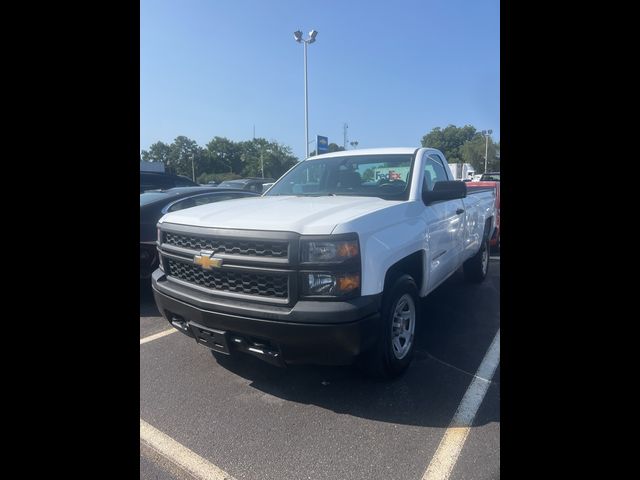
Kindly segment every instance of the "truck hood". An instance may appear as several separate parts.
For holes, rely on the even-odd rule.
[[[299,196],[267,196],[265,197],[243,198],[208,204],[167,214],[161,218],[159,222],[203,227],[231,229],[282,231],[295,232],[301,234],[330,234],[336,226],[364,215],[396,205],[401,202],[384,200],[376,197],[334,196],[309,197]]]

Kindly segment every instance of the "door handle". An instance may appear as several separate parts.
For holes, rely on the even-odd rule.
[[[456,210],[456,214],[459,214],[457,215],[464,213],[465,210],[461,208],[459,208]]]

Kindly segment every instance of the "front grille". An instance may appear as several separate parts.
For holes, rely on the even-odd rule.
[[[168,275],[193,284],[221,291],[245,294],[269,298],[286,299],[288,295],[288,278],[287,274],[257,273],[248,273],[226,270],[217,270],[207,271],[197,266],[167,258],[165,258],[165,265],[168,269]]]
[[[181,234],[170,232],[163,232],[163,243],[180,247],[197,250],[204,249],[223,254],[275,258],[287,258],[288,254],[288,242],[274,241],[250,240],[244,240],[221,237],[207,237]]]

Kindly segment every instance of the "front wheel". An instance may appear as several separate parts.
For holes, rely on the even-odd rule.
[[[384,295],[381,312],[381,326],[377,342],[374,348],[364,356],[362,365],[367,373],[375,378],[386,379],[392,379],[401,375],[410,365],[413,355],[415,339],[415,328],[418,315],[418,292],[417,287],[412,277],[408,275],[402,275],[393,282],[388,290]]]
[[[483,242],[483,243],[479,251],[471,258],[464,262],[463,269],[466,280],[475,283],[480,283],[486,278],[489,266],[489,241],[487,240]]]

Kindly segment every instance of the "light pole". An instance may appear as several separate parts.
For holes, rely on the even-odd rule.
[[[262,178],[264,178],[264,168],[263,157],[263,153],[262,148],[260,154],[261,168]]]
[[[482,130],[482,135],[485,136],[485,159],[484,172],[482,173],[487,173],[487,169],[488,151],[488,141],[489,137],[492,133],[491,129],[487,130]]]
[[[308,39],[302,39],[302,32],[298,30],[299,31],[294,32],[294,37],[297,42],[304,44],[304,72],[305,94],[305,158],[308,158],[309,154],[308,127],[308,95],[307,72],[307,45],[315,42],[316,37],[318,32],[314,30],[310,31]]]
[[[195,150],[192,154],[192,174],[193,180],[195,183]]]

